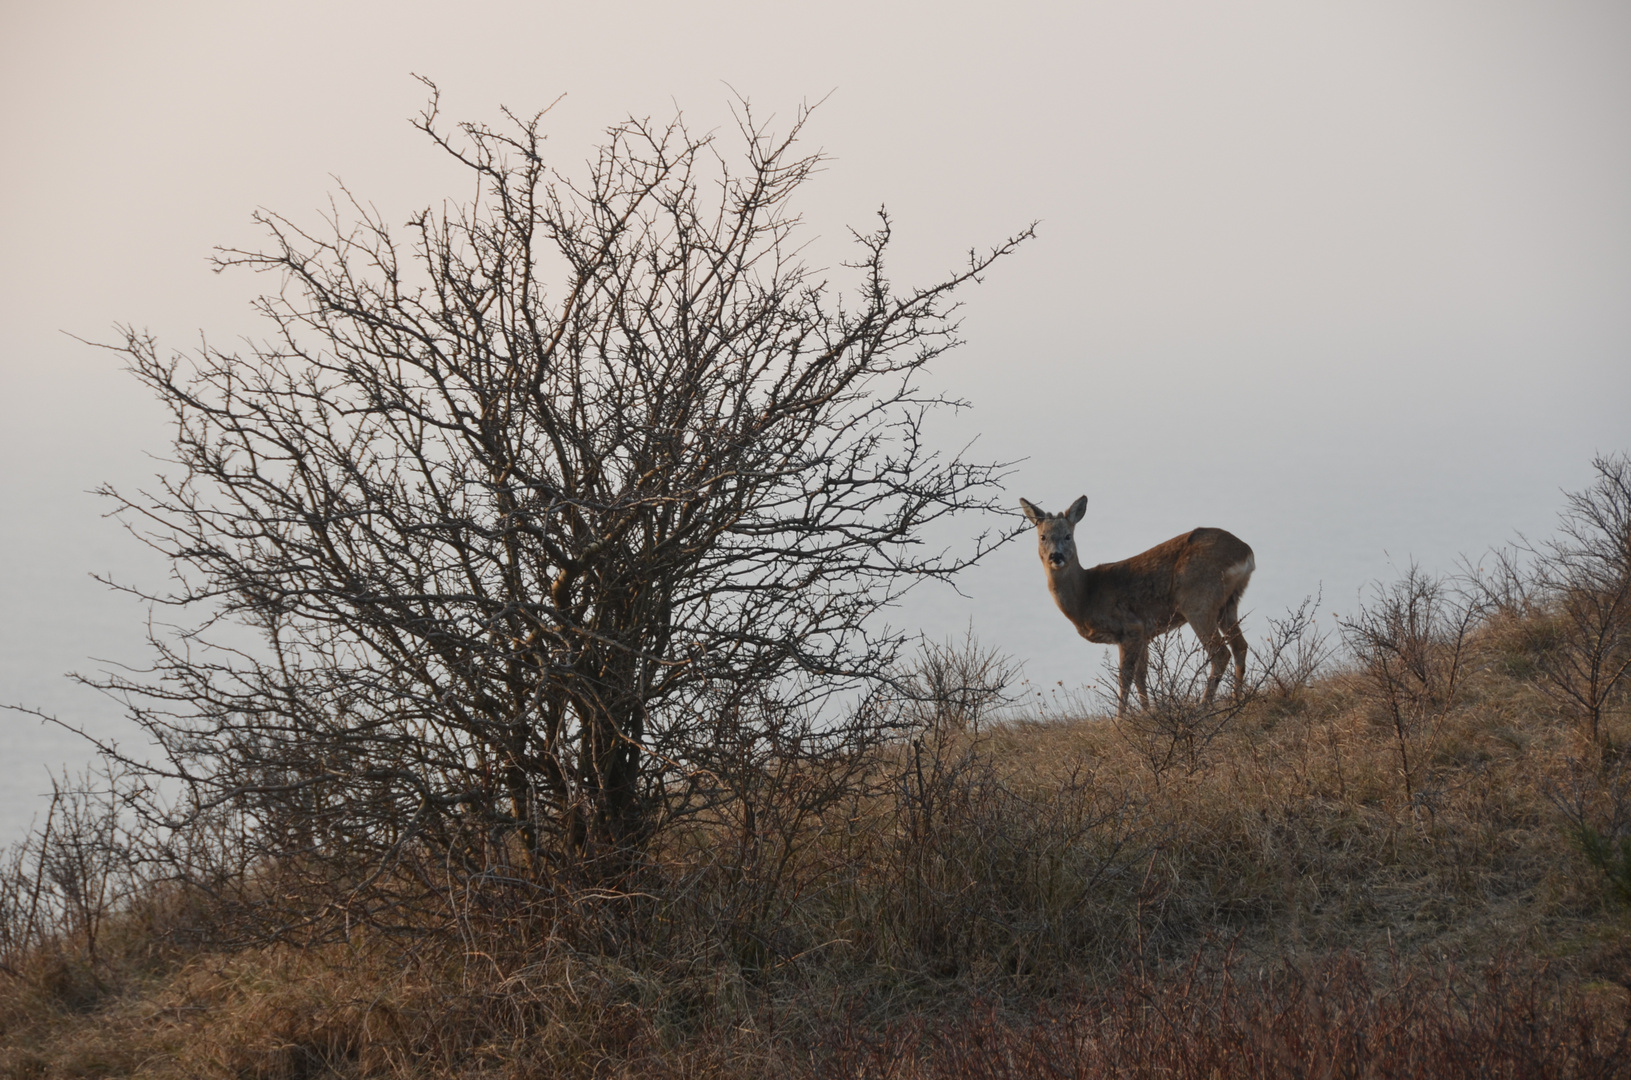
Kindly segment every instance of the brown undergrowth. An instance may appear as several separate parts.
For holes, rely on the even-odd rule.
[[[1303,619],[1244,701],[1205,711],[1178,656],[1159,658],[1151,707],[1120,722],[1089,706],[998,713],[992,692],[1010,673],[977,647],[931,650],[898,712],[895,737],[850,760],[765,757],[732,797],[668,830],[621,881],[576,885],[540,874],[521,853],[495,847],[493,873],[447,886],[416,866],[423,902],[317,934],[269,932],[292,875],[265,864],[239,877],[231,895],[145,871],[115,802],[64,787],[45,826],[0,869],[0,1076],[836,1076],[917,1077],[1625,1075],[1631,1010],[1631,717],[1622,682],[1572,693],[1542,598],[1506,604],[1497,590],[1430,579],[1413,570],[1341,625],[1342,656],[1321,668],[1319,638]]]
[[[348,944],[226,949],[187,942],[176,930],[209,914],[155,893],[103,916],[93,957],[82,931],[10,955],[0,988],[0,1068],[9,1076],[166,1075],[758,1075],[768,1068],[895,1076],[1103,1075],[1081,1061],[1124,1061],[1136,1074],[1182,1060],[1301,1061],[1311,1069],[1322,1050],[1407,1071],[1484,1045],[1512,1057],[1511,1075],[1595,1075],[1535,1070],[1537,1060],[1627,1063],[1623,1034],[1631,977],[1631,922],[1575,842],[1559,794],[1614,777],[1615,761],[1502,662],[1503,638],[1490,632],[1461,695],[1419,747],[1420,769],[1407,795],[1398,763],[1397,733],[1365,672],[1350,668],[1250,704],[1196,761],[1158,771],[1129,735],[1102,717],[926,722],[878,763],[869,793],[779,833],[773,807],[761,810],[751,835],[729,817],[670,840],[642,893],[467,914],[456,933],[356,933]],[[1216,1075],[1316,1075],[1283,1064]],[[1631,741],[1624,715],[1614,715],[1607,745]],[[1056,1072],[1034,1071],[1020,1050],[1057,1062]],[[1126,1055],[1157,1044],[1167,1057]]]
[[[1201,1080],[1351,1076],[1445,1078],[1609,1078],[1624,1075],[1631,1046],[1631,1031],[1619,1009],[1562,987],[1543,970],[1514,971],[1505,964],[1491,964],[1476,972],[1393,970],[1381,977],[1352,954],[1339,954],[1310,966],[1288,966],[1244,977],[1228,967],[1215,971],[1179,970],[1162,980],[1131,974],[1103,993],[1052,1001],[1022,1016],[982,1003],[955,1019],[914,1017],[880,1032],[844,1031],[821,1059],[827,1075],[898,1080],[1094,1080],[1101,1077],[1153,1076]]]

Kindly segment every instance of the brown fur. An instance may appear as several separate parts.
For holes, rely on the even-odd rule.
[[[1085,569],[1078,560],[1073,529],[1085,513],[1087,499],[1083,495],[1064,514],[1049,514],[1021,498],[1021,507],[1038,530],[1039,550],[1054,601],[1083,637],[1092,642],[1120,647],[1118,714],[1124,713],[1131,686],[1136,683],[1141,704],[1147,707],[1147,661],[1149,641],[1188,622],[1207,652],[1212,668],[1205,694],[1206,703],[1212,701],[1233,652],[1235,693],[1241,692],[1248,646],[1239,626],[1238,605],[1256,565],[1251,547],[1225,530],[1203,527],[1171,539],[1130,558]]]

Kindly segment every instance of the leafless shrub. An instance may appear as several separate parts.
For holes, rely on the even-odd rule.
[[[1046,980],[1076,965],[1098,962],[1126,947],[1133,929],[1127,898],[1137,887],[1127,883],[1153,838],[1126,787],[1083,762],[1066,768],[1044,785],[1028,785],[999,771],[987,747],[978,740],[916,743],[899,781],[898,826],[881,850],[874,884],[885,892],[869,944],[878,958],[936,977],[968,975]]]
[[[971,635],[960,642],[930,646],[905,686],[906,739],[885,766],[889,801],[874,819],[876,832],[856,875],[857,900],[872,907],[871,923],[857,947],[879,960],[939,978],[973,973],[1030,980],[1115,953],[1128,938],[1127,880],[1151,839],[1126,785],[1083,762],[1059,762],[1044,780],[1003,769],[999,744],[1002,728],[982,721],[1001,702],[1016,671],[1006,659],[980,647]]]
[[[131,834],[129,817],[120,811],[121,775],[110,766],[101,772],[90,771],[74,779],[54,777],[44,823],[10,848],[0,866],[0,969],[16,977],[43,953],[80,957],[92,979],[102,959],[103,934],[111,919],[152,884],[141,872],[136,838]]]
[[[1203,750],[1240,710],[1246,695],[1208,702],[1203,699],[1210,661],[1204,649],[1192,637],[1169,634],[1151,641],[1148,651],[1148,701],[1139,708],[1117,716],[1114,722],[1128,743],[1137,747],[1157,779],[1175,764],[1182,763],[1192,770],[1199,766]]]
[[[1592,742],[1600,748],[1606,744],[1605,720],[1608,711],[1623,700],[1631,668],[1631,457],[1622,454],[1595,458],[1596,482],[1584,491],[1569,493],[1556,536],[1540,545],[1521,540],[1517,546],[1493,553],[1488,571],[1474,578],[1510,630],[1512,652],[1524,671],[1553,701],[1579,719]]]
[[[1453,583],[1429,574],[1412,564],[1402,578],[1388,586],[1378,582],[1372,587],[1370,603],[1362,603],[1355,615],[1340,622],[1343,639],[1375,701],[1380,705],[1392,730],[1401,784],[1414,813],[1417,801],[1419,774],[1452,709],[1457,705],[1468,670],[1472,637],[1487,609],[1476,590],[1457,588]]]
[[[1493,636],[1505,670],[1537,688],[1577,723],[1590,744],[1589,761],[1571,760],[1566,773],[1548,792],[1563,818],[1564,829],[1617,897],[1631,902],[1631,781],[1627,775],[1623,728],[1609,721],[1625,701],[1631,666],[1631,458],[1621,454],[1594,458],[1595,482],[1585,490],[1568,494],[1555,537],[1540,544],[1525,541],[1490,554],[1485,566],[1468,573],[1492,613]]]
[[[1149,645],[1149,700],[1145,707],[1116,717],[1117,729],[1140,753],[1157,779],[1178,763],[1191,772],[1200,767],[1205,749],[1243,711],[1261,702],[1268,694],[1288,701],[1304,690],[1333,654],[1328,635],[1319,632],[1314,622],[1319,600],[1311,596],[1281,618],[1269,618],[1270,634],[1253,650],[1245,681],[1229,699],[1207,701],[1204,693],[1210,669],[1207,653],[1192,635],[1168,634],[1154,639]],[[1117,675],[1112,669],[1100,683],[1100,694],[1111,701]]]
[[[1305,597],[1298,607],[1277,618],[1268,618],[1272,633],[1259,647],[1263,691],[1286,702],[1296,702],[1327,669],[1338,650],[1332,634],[1318,629],[1316,619],[1322,596]]]
[[[981,720],[1007,700],[1006,689],[1017,673],[1017,666],[999,653],[982,647],[970,630],[961,642],[926,643],[919,659],[896,683],[894,705],[900,712],[897,724],[908,746],[891,784],[909,837],[915,844],[924,840],[935,826],[941,797],[959,784],[962,773],[982,760]]]
[[[1564,819],[1565,830],[1591,864],[1602,873],[1609,891],[1620,901],[1631,904],[1631,763],[1623,756],[1616,755],[1589,763],[1570,758],[1565,776],[1548,788],[1548,795]]]
[[[755,972],[775,969],[825,941],[811,939],[801,907],[810,897],[841,879],[850,868],[823,848],[834,820],[849,816],[876,784],[873,776],[888,724],[868,713],[877,706],[868,702],[849,724],[839,727],[813,725],[807,717],[758,718],[752,723],[721,723],[711,754],[697,759],[718,786],[708,793],[708,810],[694,813],[653,855],[663,867],[661,887],[670,912],[684,911],[695,938],[718,943],[735,967]]]
[[[1011,702],[1008,692],[1020,669],[1009,657],[981,645],[970,628],[961,639],[925,642],[921,656],[895,688],[904,705],[906,725],[921,732],[930,730],[951,732],[978,731],[980,723]]]

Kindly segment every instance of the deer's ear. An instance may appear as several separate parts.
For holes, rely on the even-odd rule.
[[[1020,498],[1019,502],[1022,510],[1027,518],[1034,524],[1040,524],[1041,520],[1046,516],[1045,512],[1024,498]]]
[[[1065,512],[1065,516],[1070,525],[1074,526],[1080,522],[1084,516],[1088,501],[1085,495],[1075,500]]]

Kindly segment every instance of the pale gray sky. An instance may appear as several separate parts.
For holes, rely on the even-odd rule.
[[[1631,449],[1631,7],[1620,1],[1041,4],[485,3],[5,3],[0,8],[4,156],[0,195],[0,701],[40,704],[109,734],[121,731],[116,709],[60,678],[101,658],[140,664],[143,611],[89,580],[94,570],[156,581],[163,572],[106,520],[88,489],[103,481],[139,486],[167,437],[158,412],[111,357],[64,336],[105,337],[116,320],[149,327],[172,346],[258,333],[246,301],[260,281],[208,271],[212,246],[254,244],[257,205],[309,221],[339,178],[394,218],[464,189],[405,122],[424,101],[413,71],[440,82],[448,117],[496,120],[500,103],[528,112],[554,101],[550,144],[567,170],[587,156],[600,129],[629,113],[667,117],[678,105],[698,130],[724,126],[733,89],[779,117],[832,92],[808,131],[833,157],[801,203],[823,255],[883,202],[897,220],[896,278],[923,279],[1036,218],[1040,238],[967,297],[966,346],[940,367],[943,384],[976,405],[942,433],[947,440],[975,436],[990,457],[1022,458],[1009,488],[1051,509],[1091,496],[1079,541],[1089,562],[1124,557],[1198,523],[1229,527],[1257,549],[1248,627],[1323,585],[1328,606],[1345,611],[1363,583],[1415,558],[1436,571],[1522,531],[1546,533],[1565,489],[1586,483],[1592,452]],[[1023,662],[1036,685],[1088,681],[1100,660],[1050,605],[1031,544],[1011,545],[952,594],[917,596],[899,618],[941,636],[967,625]],[[14,717],[0,716],[0,841],[25,824],[50,766],[84,760],[80,746]]]

